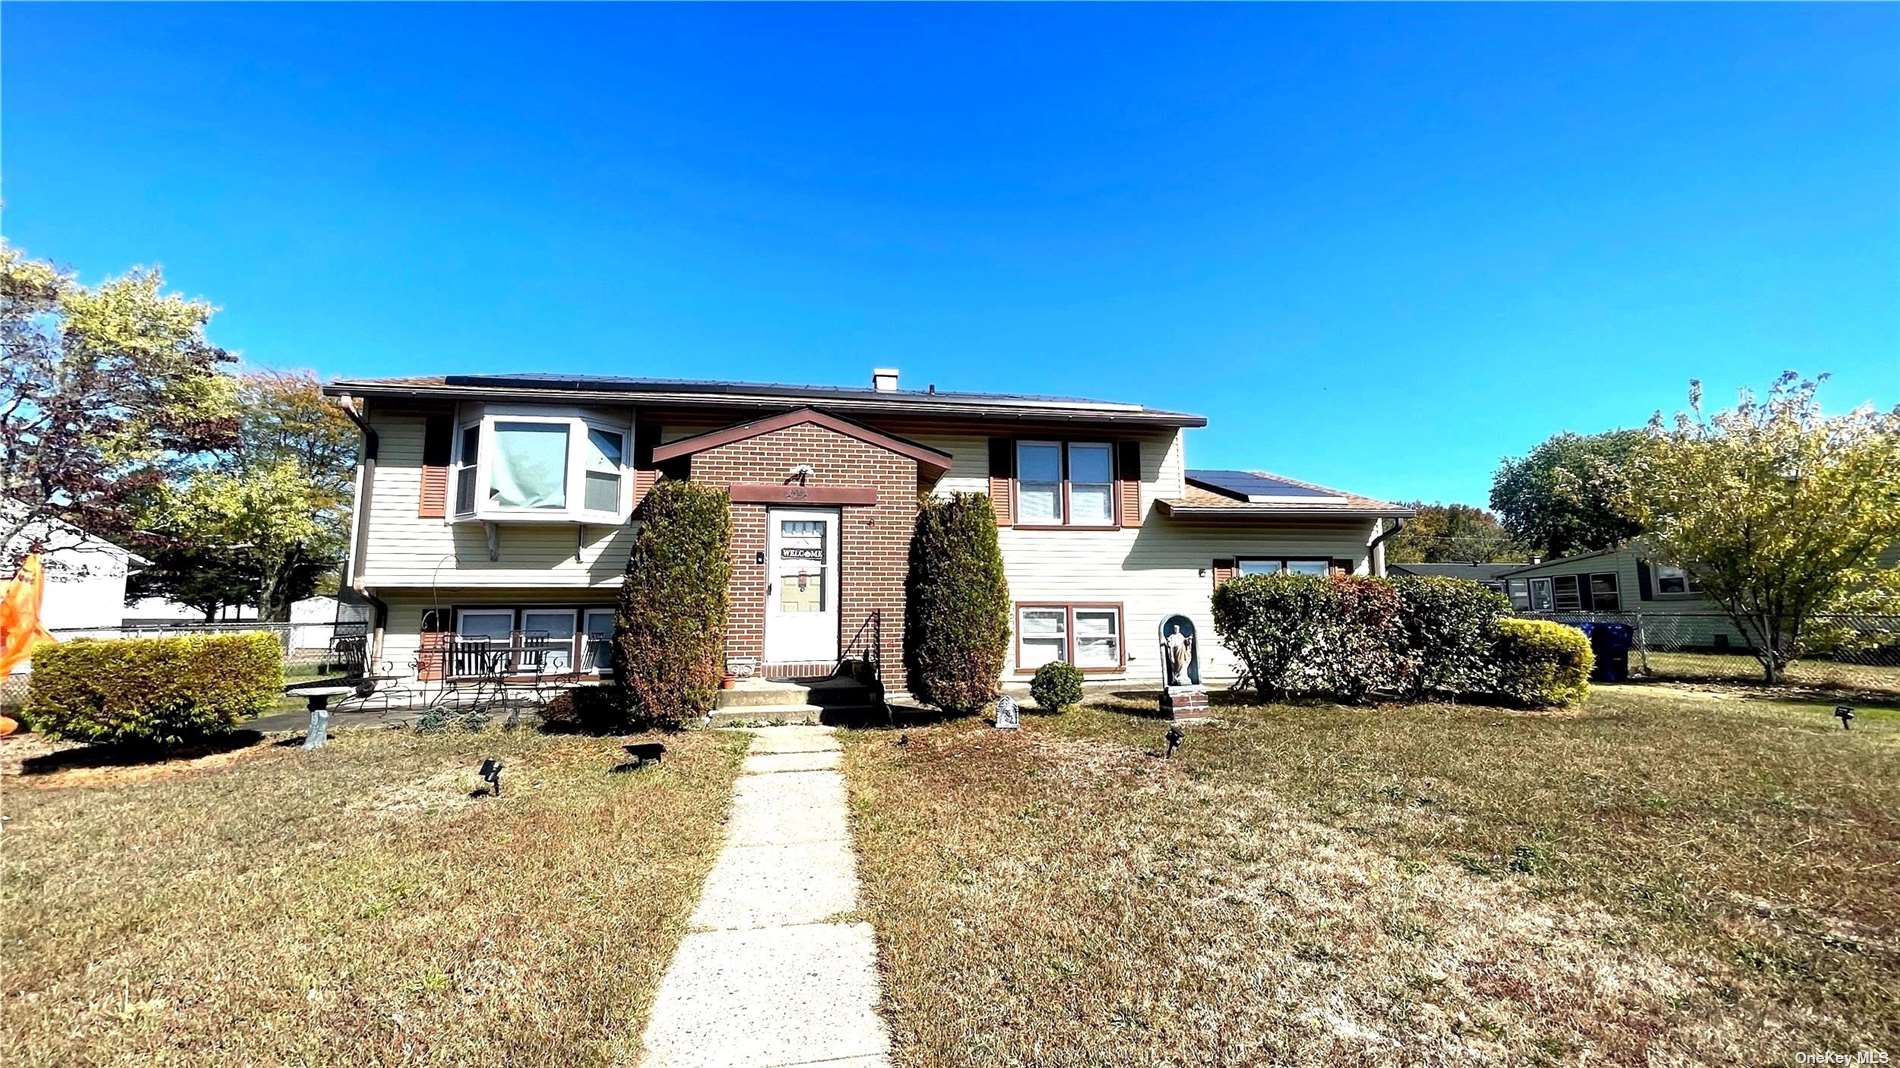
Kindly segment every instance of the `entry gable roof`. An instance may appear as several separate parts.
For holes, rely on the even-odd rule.
[[[654,463],[675,459],[794,426],[810,424],[820,426],[845,436],[912,459],[934,476],[940,476],[950,468],[953,459],[950,455],[898,436],[892,435],[814,408],[805,407],[699,434],[655,447],[652,456]]]

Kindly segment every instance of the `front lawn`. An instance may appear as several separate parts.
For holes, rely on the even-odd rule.
[[[1561,1063],[1792,1062],[1796,1051],[1900,1047],[1900,782],[1900,712],[1870,708],[1844,733],[1825,704],[1789,704],[1701,695],[1656,686],[1602,689],[1581,712],[1534,714],[1459,707],[1225,707],[1222,724],[1193,728],[1172,761],[1159,757],[1165,723],[1140,717],[1153,699],[1105,699],[1061,717],[1026,716],[1020,734],[969,721],[850,737],[846,756],[867,916],[876,928],[898,1064],[1180,1064],[1494,1060]]]
[[[710,732],[665,737],[665,763],[636,773],[612,774],[621,740],[459,729],[427,736],[400,730],[346,730],[315,754],[268,743],[187,761],[6,776],[0,790],[6,821],[0,905],[0,980],[5,1022],[0,1061],[9,1064],[591,1064],[635,1060],[652,992],[683,931],[696,892],[711,863],[745,738]],[[476,797],[478,764],[489,755],[504,761],[502,797]]]

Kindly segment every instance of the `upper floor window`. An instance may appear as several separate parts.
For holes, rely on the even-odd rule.
[[[1016,443],[1016,521],[1022,525],[1112,526],[1116,522],[1114,464],[1111,444],[1092,442],[1020,441]]]
[[[455,516],[486,519],[531,518],[618,522],[627,514],[629,502],[626,456],[630,430],[624,425],[581,414],[528,414],[491,408],[459,425],[456,440],[454,490]]]

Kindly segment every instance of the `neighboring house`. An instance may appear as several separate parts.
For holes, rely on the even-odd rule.
[[[123,623],[127,626],[185,626],[197,624],[246,622],[258,620],[259,616],[256,606],[228,605],[221,608],[213,619],[207,620],[201,609],[160,597],[146,597],[123,607]]]
[[[56,519],[41,520],[0,553],[0,558],[11,560],[33,544],[45,544],[41,557],[46,583],[41,609],[41,623],[50,631],[114,628],[121,623],[127,579],[131,570],[145,562],[124,548]]]
[[[1258,570],[1383,574],[1382,546],[1408,508],[1255,472],[1188,472],[1183,431],[1205,425],[1203,417],[1127,404],[1061,398],[898,390],[896,372],[877,370],[870,389],[541,375],[479,375],[338,381],[325,388],[351,408],[364,433],[346,583],[377,606],[371,656],[430,676],[444,658],[417,654],[448,639],[538,634],[558,647],[550,669],[582,675],[602,671],[637,505],[658,477],[689,479],[727,488],[733,501],[734,536],[728,659],[756,661],[766,678],[797,678],[828,674],[841,656],[865,656],[876,634],[887,687],[904,690],[905,576],[919,493],[979,492],[991,497],[1013,602],[1006,678],[1014,681],[1050,659],[1068,659],[1097,679],[1159,682],[1158,629],[1165,616],[1181,612],[1197,625],[1206,677],[1233,676],[1236,667],[1214,637],[1209,600],[1218,580]]]
[[[1650,558],[1639,538],[1614,549],[1580,554],[1516,568],[1500,575],[1513,604],[1519,610],[1560,614],[1638,612],[1672,616],[1667,634],[1656,638],[1667,644],[1691,648],[1745,648],[1748,643],[1717,603],[1702,597],[1694,581],[1681,569]]]
[[[1522,562],[1510,563],[1392,563],[1388,565],[1389,574],[1396,576],[1433,577],[1455,578],[1473,581],[1499,592],[1507,592],[1502,575],[1531,565]]]

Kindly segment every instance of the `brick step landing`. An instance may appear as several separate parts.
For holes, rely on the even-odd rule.
[[[734,687],[720,690],[716,696],[715,711],[720,712],[772,706],[814,705],[823,708],[863,708],[873,703],[870,688],[853,679],[843,678],[797,681],[781,681],[750,678],[738,681]]]

